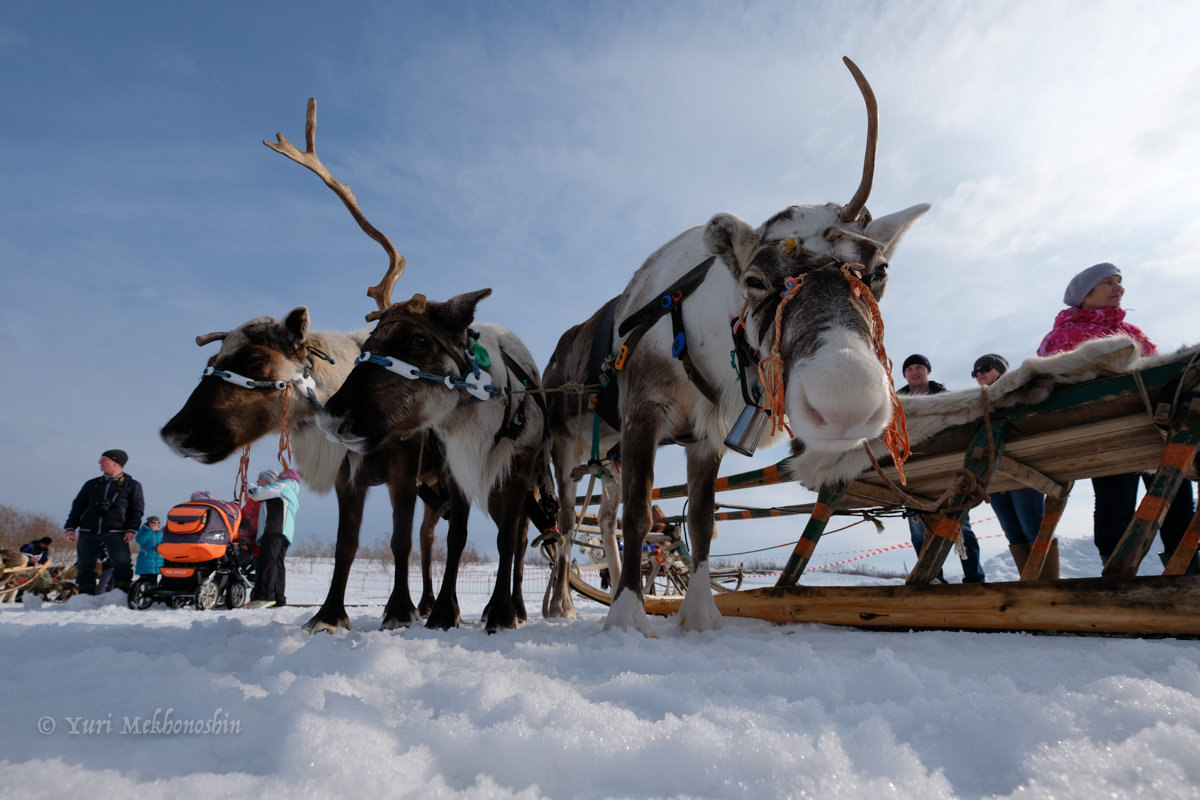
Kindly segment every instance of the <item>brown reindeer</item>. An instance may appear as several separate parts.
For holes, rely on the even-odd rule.
[[[454,581],[458,556],[465,545],[470,502],[485,503],[498,528],[497,543],[500,563],[494,590],[484,613],[488,632],[513,627],[526,616],[521,587],[527,523],[526,504],[535,486],[545,434],[545,419],[536,364],[522,342],[507,328],[474,320],[476,304],[492,292],[489,288],[451,298],[444,303],[428,301],[421,294],[384,311],[353,371],[338,392],[325,404],[319,423],[328,435],[359,453],[370,454],[392,442],[430,432],[442,443],[445,460],[445,485],[451,497],[446,576],[427,625],[447,627],[457,620]]]
[[[421,528],[423,591],[419,606],[414,607],[408,588],[408,563],[417,490],[411,475],[419,462],[436,466],[436,450],[430,445],[423,459],[417,443],[401,443],[392,451],[365,458],[327,440],[315,426],[316,410],[342,384],[366,338],[366,332],[309,332],[309,310],[300,306],[280,321],[267,317],[254,318],[231,331],[197,336],[198,346],[220,340],[222,349],[208,361],[208,368],[180,411],[161,429],[161,437],[177,454],[206,463],[216,463],[263,436],[280,430],[286,413],[297,466],[308,488],[321,494],[335,489],[339,510],[334,574],[326,601],[304,627],[312,632],[350,626],[344,605],[347,578],[357,550],[365,497],[370,486],[388,483],[393,506],[392,552],[395,558],[395,587],[383,614],[383,629],[407,626],[430,610],[434,598],[426,555],[431,549],[437,514],[427,505]],[[425,478],[433,484],[436,475],[428,471]]]
[[[868,133],[862,181],[848,204],[790,206],[755,229],[731,214],[721,214],[673,239],[648,258],[612,306],[612,342],[595,344],[583,331],[546,372],[586,383],[579,367],[593,350],[614,354],[612,381],[619,394],[614,429],[619,426],[624,547],[622,572],[605,625],[655,634],[643,609],[640,564],[642,545],[651,522],[650,498],[655,451],[661,444],[675,442],[685,446],[693,575],[678,618],[684,629],[709,630],[722,624],[709,587],[709,548],[713,531],[714,485],[728,433],[744,409],[758,406],[772,416],[760,443],[783,441],[785,430],[793,435],[793,451],[842,452],[880,434],[892,417],[891,377],[880,360],[874,304],[886,287],[888,263],[902,235],[929,207],[923,204],[874,220],[865,208],[873,178],[878,119],[874,95],[858,67],[844,59],[864,97],[868,112]],[[576,464],[556,462],[559,479]],[[743,353],[736,368],[731,365],[731,351]],[[565,451],[557,439],[552,450],[558,457]],[[566,504],[575,492],[560,488]],[[830,482],[848,477],[830,474]]]
[[[345,585],[358,547],[365,496],[370,486],[388,484],[393,508],[392,552],[395,558],[395,583],[381,622],[384,629],[407,626],[431,610],[434,602],[430,558],[434,528],[441,502],[432,494],[421,527],[423,590],[419,606],[413,606],[408,587],[408,565],[414,509],[418,491],[415,479],[420,464],[426,485],[435,482],[441,452],[433,440],[397,442],[366,457],[350,452],[345,446],[327,440],[315,425],[317,409],[342,385],[369,333],[311,332],[308,309],[299,306],[280,322],[268,317],[255,318],[230,331],[197,336],[198,346],[220,340],[222,349],[210,359],[203,377],[181,410],[160,430],[163,440],[180,455],[213,464],[268,433],[280,430],[286,415],[298,466],[309,488],[320,493],[336,490],[339,510],[334,573],[326,600],[304,627],[313,632],[350,626],[345,609]],[[389,257],[389,268],[382,282],[368,291],[382,310],[389,304],[392,288],[405,268],[404,260],[389,240],[365,219],[349,187],[335,180],[315,154],[316,103],[309,99],[306,124],[306,152],[300,152],[280,133],[277,143],[263,143],[316,173],[342,200],[362,229],[382,246]]]

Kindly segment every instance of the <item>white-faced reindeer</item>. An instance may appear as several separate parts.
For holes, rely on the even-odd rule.
[[[488,288],[434,303],[420,294],[383,312],[357,364],[339,391],[326,403],[319,422],[325,433],[359,452],[369,454],[396,441],[431,432],[442,442],[446,468],[444,484],[452,499],[446,577],[428,622],[429,627],[449,627],[457,621],[454,577],[466,537],[470,501],[485,505],[498,526],[499,567],[494,590],[485,612],[488,632],[513,627],[526,616],[520,585],[527,523],[525,504],[536,485],[545,432],[545,416],[537,368],[528,350],[512,332],[501,326],[474,321],[476,304],[492,292]]]
[[[320,493],[336,490],[339,510],[334,573],[327,598],[305,627],[312,632],[350,626],[345,608],[346,581],[357,550],[366,492],[371,485],[388,484],[393,507],[392,551],[395,559],[395,583],[381,622],[384,629],[407,626],[431,610],[433,603],[430,556],[437,513],[427,504],[421,530],[423,591],[418,608],[413,605],[408,586],[408,565],[414,509],[418,491],[414,478],[420,465],[426,481],[433,482],[440,462],[435,442],[396,442],[365,457],[329,440],[316,428],[316,411],[342,385],[369,332],[311,332],[308,308],[298,307],[279,322],[269,317],[257,317],[230,331],[196,337],[198,346],[220,340],[222,349],[210,359],[200,382],[179,412],[161,430],[162,439],[179,455],[214,464],[268,433],[279,431],[286,417],[297,463],[307,488]],[[387,298],[405,263],[390,242],[365,220],[350,189],[332,178],[315,154],[316,103],[310,99],[306,129],[307,152],[301,153],[280,134],[278,143],[263,143],[314,171],[341,198],[361,227],[389,253],[389,270],[383,281],[368,292],[374,298]]]
[[[643,542],[650,525],[655,451],[660,444],[678,442],[686,448],[689,530],[694,571],[679,616],[684,629],[709,630],[722,623],[709,586],[709,548],[714,526],[714,483],[725,448],[724,440],[749,400],[773,414],[760,443],[782,442],[785,416],[793,435],[793,451],[846,451],[881,433],[892,416],[891,380],[880,359],[872,305],[886,287],[888,263],[902,235],[929,207],[923,204],[874,220],[864,207],[872,185],[878,121],[874,95],[858,68],[845,58],[869,110],[864,171],[858,190],[847,204],[791,206],[754,229],[732,214],[720,214],[668,242],[644,263],[615,303],[612,351],[616,356],[615,382],[619,391],[623,569],[604,627],[636,628],[648,636],[655,635],[643,609],[640,562]],[[731,353],[743,331],[751,365],[737,372],[731,365]],[[560,490],[564,505],[574,496],[573,488]],[[576,347],[590,350],[592,342],[581,336]],[[554,464],[560,475],[575,464]],[[568,361],[577,365],[587,360],[577,354]],[[583,383],[586,374],[569,376]]]

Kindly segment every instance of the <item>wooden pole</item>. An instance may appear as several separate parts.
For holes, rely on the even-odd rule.
[[[813,511],[801,537],[796,544],[794,550],[777,581],[777,586],[794,586],[807,566],[815,549],[836,506],[846,494],[849,484],[825,486],[818,493],[818,498]]]
[[[1012,582],[926,586],[862,586],[850,587],[776,586],[713,595],[721,615],[755,618],[784,624],[815,623],[892,630],[927,629],[1004,631],[1055,631],[1076,633],[1193,636],[1200,635],[1200,576],[1165,577],[1152,576],[1127,579],[1086,578],[1032,583]],[[645,597],[645,606],[648,613],[671,614],[678,610],[680,599]]]
[[[1029,556],[1020,576],[1020,581],[1032,581],[1040,579],[1046,558],[1054,542],[1054,533],[1067,503],[1075,481],[1068,481],[1060,487],[1060,495],[1046,497],[1043,515],[1036,539],[1031,548]]]
[[[963,523],[967,518],[973,497],[964,493],[957,493],[949,500],[949,507],[959,509],[945,515],[925,514],[927,534],[917,561],[906,582],[911,585],[922,585],[931,583],[940,573],[945,560],[959,535]],[[1008,427],[1007,421],[1002,419],[991,424],[992,447],[989,461],[989,430],[986,424],[979,429],[968,448],[964,461],[964,469],[983,481],[989,475],[1003,455]]]
[[[1102,575],[1109,578],[1131,577],[1137,574],[1138,568],[1151,547],[1155,536],[1183,479],[1182,469],[1192,461],[1200,435],[1200,422],[1189,413],[1173,423],[1161,460],[1148,492],[1143,498],[1125,532],[1103,568]]]

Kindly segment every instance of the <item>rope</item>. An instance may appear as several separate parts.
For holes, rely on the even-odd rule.
[[[284,472],[290,468],[289,461],[293,456],[290,438],[290,424],[289,420],[290,396],[292,385],[288,384],[283,390],[282,397],[282,416],[280,436],[277,457]]]
[[[923,512],[945,514],[974,507],[987,501],[987,488],[994,469],[995,461],[995,450],[994,435],[990,417],[990,409],[986,387],[981,387],[980,395],[988,444],[988,465],[982,479],[963,467],[956,469],[951,483],[936,500],[928,501],[920,499],[905,492],[892,481],[882,469],[868,445],[864,443],[864,448],[876,472],[888,487],[901,498],[904,506]],[[968,495],[972,502],[954,507],[944,507],[950,498],[956,494]]]
[[[246,444],[243,448],[239,463],[239,467],[235,480],[235,486],[234,495],[235,501],[240,507],[243,503],[248,490],[248,474],[250,458],[250,444]]]

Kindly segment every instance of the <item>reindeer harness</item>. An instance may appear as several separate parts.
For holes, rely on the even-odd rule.
[[[312,355],[334,364],[334,360],[327,354],[313,347],[308,347],[309,354],[304,369],[290,381],[276,380],[257,380],[226,370],[222,370],[213,366],[206,367],[202,373],[202,377],[214,376],[239,387],[254,390],[282,390],[292,386],[304,392],[305,397],[314,409],[320,411],[323,407],[316,397],[316,383],[310,374],[314,365]]]
[[[354,364],[371,363],[409,380],[424,380],[440,384],[452,390],[466,393],[469,403],[481,402],[497,398],[510,398],[513,391],[511,384],[503,388],[494,386],[492,375],[486,370],[493,363],[486,349],[479,342],[479,332],[468,328],[468,347],[460,350],[452,346],[431,330],[421,325],[431,337],[454,358],[461,352],[465,360],[465,367],[460,378],[428,372],[400,359],[363,351]],[[505,438],[515,439],[526,420],[524,396],[510,414],[494,437],[494,444]],[[501,357],[511,376],[515,375],[527,390],[533,387],[533,381],[523,368],[507,353],[502,352]],[[549,424],[543,397],[535,393],[535,400],[543,412],[544,427]],[[547,427],[543,432],[543,437],[549,434]]]

